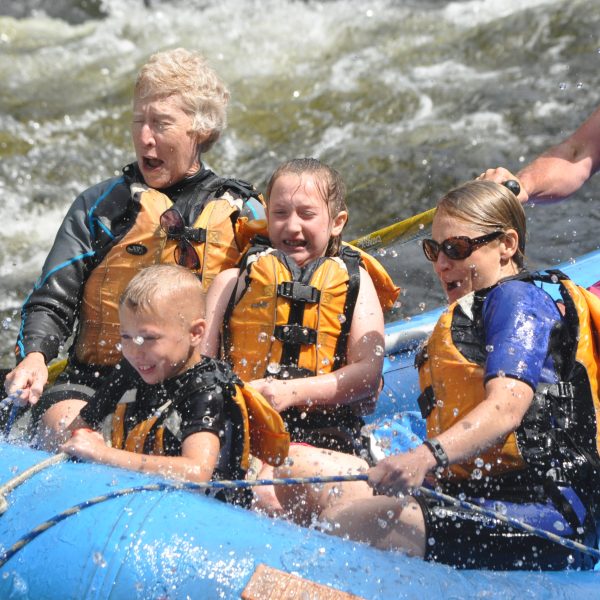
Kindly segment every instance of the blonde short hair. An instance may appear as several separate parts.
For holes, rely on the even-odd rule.
[[[512,259],[519,268],[524,268],[526,231],[526,218],[522,204],[506,186],[490,181],[468,181],[450,191],[438,202],[437,211],[441,211],[450,216],[465,222],[484,233],[514,229],[518,235],[518,249]]]
[[[205,314],[205,296],[199,279],[192,271],[178,265],[170,265],[161,264],[148,267],[142,270],[133,277],[125,289],[120,299],[120,306],[124,306],[135,312],[140,312],[153,310],[158,302],[183,297],[196,318],[203,318]]]
[[[140,99],[156,97],[162,98],[177,95],[181,98],[184,110],[193,117],[192,130],[206,138],[199,149],[200,153],[207,152],[219,138],[227,123],[227,106],[231,95],[224,84],[202,55],[181,48],[154,53],[140,70],[135,83],[134,97]]]

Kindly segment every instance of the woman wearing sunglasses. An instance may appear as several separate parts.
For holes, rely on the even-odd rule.
[[[41,443],[49,448],[62,441],[67,426],[120,358],[118,307],[120,295],[135,274],[155,263],[176,263],[195,271],[202,279],[204,291],[218,272],[234,265],[254,229],[249,223],[264,223],[263,203],[248,183],[221,178],[203,165],[202,155],[211,149],[225,127],[229,91],[202,56],[181,48],[157,53],[142,67],[135,82],[131,134],[137,160],[124,168],[122,174],[87,189],[75,200],[64,220],[40,276],[22,310],[22,324],[16,347],[18,365],[5,379],[6,392],[33,406],[33,422],[42,419]],[[40,397],[48,378],[47,366],[74,332],[67,365],[55,384]]]
[[[327,507],[321,514],[333,533],[463,568],[536,569],[591,568],[587,557],[530,534],[514,531],[505,525],[422,495],[399,497],[427,484],[452,496],[475,502],[548,531],[593,545],[596,540],[594,524],[589,512],[589,456],[596,451],[595,409],[598,405],[597,390],[590,386],[583,360],[579,381],[564,382],[559,362],[578,342],[565,336],[564,319],[552,298],[524,270],[525,215],[521,205],[512,192],[497,183],[469,182],[450,192],[439,202],[430,237],[422,247],[449,299],[450,307],[440,318],[417,360],[422,392],[418,403],[427,422],[427,440],[410,452],[389,456],[367,471],[372,490],[364,483],[363,499],[356,501],[358,483],[353,483],[352,501],[331,502],[325,488],[316,499],[314,490],[302,489],[309,503]],[[360,467],[359,459],[338,456],[341,474]],[[291,458],[301,464],[294,455],[308,452],[302,448],[291,448]],[[582,326],[580,344],[591,337]],[[590,446],[582,452],[577,441],[585,439]],[[304,475],[293,466],[292,475]],[[575,407],[569,414],[565,406]]]

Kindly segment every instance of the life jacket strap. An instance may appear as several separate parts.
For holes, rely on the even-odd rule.
[[[418,397],[418,403],[422,416],[425,420],[429,416],[436,404],[436,401],[433,388],[432,386],[428,386]]]
[[[167,233],[167,238],[173,240],[179,240],[184,239],[196,243],[205,243],[207,238],[207,230],[204,228],[196,228],[188,226],[185,226],[181,232],[171,232]]]
[[[275,326],[274,333],[275,338],[286,344],[301,345],[299,344],[311,345],[315,345],[317,341],[317,330],[298,324],[287,324],[285,325],[279,325]]]

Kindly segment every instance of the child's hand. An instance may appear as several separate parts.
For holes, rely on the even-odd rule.
[[[61,445],[59,449],[63,452],[81,459],[99,460],[101,452],[107,447],[101,434],[90,429],[84,428],[73,430],[71,438]]]
[[[250,384],[254,389],[261,393],[273,408],[279,412],[284,411],[287,406],[281,394],[276,394],[277,384],[280,381],[275,381],[271,378],[264,378],[251,381]]]

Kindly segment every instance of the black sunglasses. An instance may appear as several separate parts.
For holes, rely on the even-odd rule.
[[[432,239],[424,239],[422,244],[424,253],[427,260],[433,262],[437,261],[440,250],[449,258],[455,260],[460,260],[465,259],[471,255],[474,250],[504,235],[504,231],[495,231],[473,239],[466,236],[457,236],[448,238],[440,243]]]
[[[163,212],[160,218],[160,224],[168,239],[173,239],[179,242],[174,251],[175,260],[178,264],[192,270],[199,270],[201,266],[200,259],[196,250],[191,241],[200,242],[205,241],[205,230],[187,227],[181,214],[176,208],[172,207]]]

